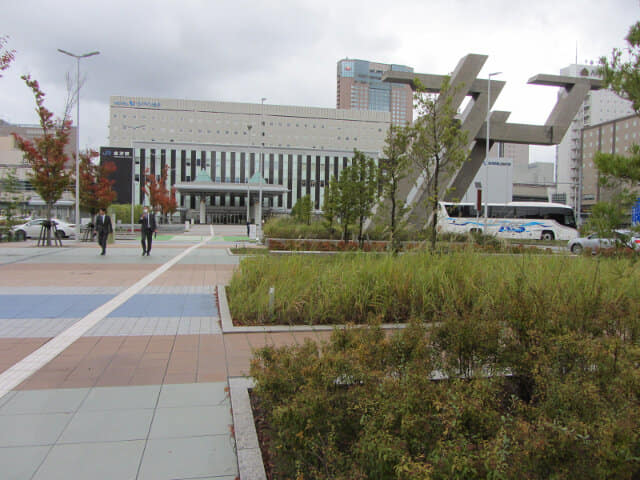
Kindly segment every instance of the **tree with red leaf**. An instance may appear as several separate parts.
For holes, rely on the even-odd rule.
[[[167,214],[175,212],[177,208],[177,202],[175,196],[175,187],[172,187],[171,192],[167,187],[168,167],[166,164],[162,171],[159,179],[154,175],[150,174],[148,167],[145,172],[145,185],[142,190],[149,196],[149,202],[155,211],[160,211],[164,220]]]
[[[0,72],[8,69],[11,63],[15,58],[15,50],[2,50],[8,40],[8,36],[0,36]],[[0,74],[0,79],[2,76]]]
[[[60,199],[64,191],[70,187],[73,177],[72,173],[68,168],[69,157],[65,150],[70,138],[71,124],[68,106],[62,119],[54,119],[54,114],[44,106],[44,94],[36,80],[32,80],[29,75],[23,75],[22,78],[26,84],[33,92],[37,106],[36,110],[42,130],[42,136],[29,140],[22,137],[16,133],[12,133],[19,149],[23,152],[25,160],[30,164],[33,171],[27,175],[30,182],[47,206],[47,219],[51,221],[53,205]],[[46,245],[51,246],[51,233],[49,229]]]
[[[109,161],[99,165],[93,164],[92,159],[97,157],[98,153],[93,150],[89,150],[80,153],[80,163],[79,167],[80,173],[80,206],[85,210],[89,211],[92,217],[102,208],[107,209],[115,200],[117,195],[113,188],[115,180],[110,179],[111,175],[116,171],[116,166],[114,162]]]
[[[162,208],[162,212],[166,219],[167,215],[175,213],[177,209],[176,188],[172,187],[169,195],[164,203],[161,207]]]

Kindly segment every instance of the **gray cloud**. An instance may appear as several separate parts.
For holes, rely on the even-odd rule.
[[[10,34],[10,47],[17,49],[17,61],[0,81],[0,116],[15,122],[33,122],[33,101],[18,75],[29,72],[42,83],[51,106],[58,112],[65,96],[65,72],[75,73],[75,61],[55,51],[58,47],[78,54],[98,49],[102,55],[81,61],[82,74],[86,79],[82,93],[81,144],[97,147],[107,141],[109,95],[122,95],[255,102],[264,96],[272,103],[334,107],[336,61],[345,57],[409,64],[421,72],[446,73],[452,71],[460,57],[470,52],[490,54],[487,69],[501,70],[508,84],[496,107],[513,111],[514,120],[542,121],[555,99],[555,89],[526,86],[526,79],[537,72],[554,73],[574,60],[577,41],[579,62],[610,53],[612,46],[623,45],[623,36],[640,11],[638,0],[576,0],[531,2],[522,0],[431,0],[398,0],[392,3],[376,0],[306,1],[194,1],[149,0],[97,2],[72,0],[59,4],[38,0],[10,1],[2,9],[4,34]]]

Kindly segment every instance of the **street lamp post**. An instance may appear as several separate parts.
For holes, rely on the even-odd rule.
[[[264,140],[265,134],[264,109],[264,102],[267,100],[264,96],[261,100],[261,112],[262,134],[262,148],[261,148],[259,172],[260,172],[259,187],[259,212],[257,224],[258,241],[262,236],[262,205],[263,201],[262,196],[263,171],[264,155],[264,148],[265,144]]]
[[[249,147],[248,156],[246,162],[247,167],[245,173],[246,173],[247,181],[247,224],[251,223],[250,222],[250,180],[251,176],[249,166],[250,162],[250,158],[252,147],[252,140],[251,135],[252,125],[247,125],[247,128],[249,136]]]
[[[75,167],[76,182],[75,189],[75,230],[76,242],[80,241],[80,229],[79,206],[79,134],[80,112],[80,59],[92,56],[97,55],[101,52],[97,51],[86,53],[81,55],[77,55],[61,49],[58,49],[59,52],[77,59],[76,95],[77,108],[76,129],[76,138]]]
[[[131,187],[132,190],[131,195],[131,227],[130,229],[131,233],[134,233],[134,216],[135,194],[135,132],[137,129],[145,127],[145,125],[140,125],[136,126],[129,126],[128,128],[132,129],[133,131],[131,139],[132,159],[131,174],[132,174]]]
[[[486,122],[486,145],[485,168],[485,191],[484,234],[486,235],[488,231],[488,215],[489,173],[489,161],[490,139],[490,126],[491,104],[491,78],[502,73],[503,72],[493,72],[488,75],[487,111]]]

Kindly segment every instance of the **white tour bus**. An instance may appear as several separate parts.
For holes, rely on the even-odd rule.
[[[512,202],[505,204],[488,204],[487,226],[485,230],[484,204],[479,212],[473,203],[461,203],[439,202],[438,221],[438,231],[444,233],[468,233],[473,232],[484,233],[504,238],[525,239],[560,240],[570,240],[578,236],[573,209],[567,205],[542,202]]]

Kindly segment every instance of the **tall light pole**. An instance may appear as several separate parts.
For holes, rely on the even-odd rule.
[[[252,140],[251,136],[252,124],[248,125],[247,124],[247,128],[249,136],[249,149],[246,163],[247,169],[246,167],[247,183],[247,224],[251,223],[250,222],[250,182],[251,176],[249,167],[250,163],[250,158],[252,147]]]
[[[92,56],[97,55],[101,52],[97,51],[86,53],[81,55],[77,55],[61,49],[58,49],[59,52],[77,59],[76,93],[76,104],[77,108],[76,129],[76,134],[75,173],[76,177],[75,196],[75,230],[76,242],[80,241],[80,228],[79,205],[79,139],[80,107],[80,59]]]
[[[261,108],[262,138],[262,145],[260,159],[260,165],[259,172],[260,170],[259,189],[259,212],[257,224],[257,235],[259,241],[262,235],[262,202],[263,204],[262,195],[263,172],[265,137],[264,106],[264,102],[267,100],[264,96],[261,100]]]
[[[490,139],[490,126],[491,104],[491,78],[502,73],[503,72],[493,72],[488,75],[487,111],[486,122],[486,145],[485,168],[485,192],[484,233],[486,236],[488,229],[488,205],[489,183],[489,161]]]
[[[132,189],[131,196],[131,227],[130,229],[131,233],[134,233],[134,216],[135,194],[135,147],[134,143],[135,139],[135,132],[137,129],[145,127],[145,125],[140,125],[136,126],[129,126],[127,127],[133,130],[131,140],[132,158],[131,175],[132,173],[131,188]]]

